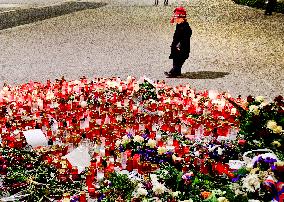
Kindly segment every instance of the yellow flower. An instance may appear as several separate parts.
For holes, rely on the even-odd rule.
[[[267,123],[267,128],[273,130],[277,127],[277,123],[273,120],[269,120]]]
[[[277,134],[282,132],[282,126],[277,126],[277,127],[273,129],[273,132]]]
[[[159,155],[161,155],[167,152],[167,149],[164,147],[158,147],[158,151],[157,149]]]
[[[273,141],[271,144],[276,147],[281,147],[281,143],[278,141]]]
[[[259,171],[259,168],[254,168],[249,172],[252,174],[256,174],[257,171]]]
[[[135,142],[142,143],[144,140],[144,138],[138,135],[135,135],[133,141]]]
[[[262,96],[257,96],[255,99],[255,101],[260,102],[260,103],[264,101],[264,97]]]
[[[249,111],[256,115],[259,115],[260,110],[259,109],[256,105],[253,105],[249,106]]]
[[[152,139],[149,139],[147,144],[149,144],[147,145],[151,148],[154,148],[156,145],[156,141]]]
[[[284,166],[284,161],[278,161],[280,162],[276,162],[275,165],[280,166]]]
[[[218,200],[218,202],[229,202],[229,200],[224,197],[220,197],[216,200]]]

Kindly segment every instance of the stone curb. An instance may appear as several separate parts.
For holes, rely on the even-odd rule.
[[[100,2],[79,2],[69,1],[71,2],[67,2],[45,6],[26,8],[17,8],[13,10],[4,11],[0,12],[0,30],[1,30],[13,27],[20,25],[26,24],[42,20],[55,17],[62,15],[67,14],[78,11],[88,9],[92,9],[104,6],[106,5],[106,3]]]

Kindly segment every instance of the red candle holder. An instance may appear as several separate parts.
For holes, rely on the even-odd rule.
[[[79,198],[79,202],[87,202],[86,198],[86,194],[83,190],[82,192],[81,190]]]
[[[88,172],[86,175],[86,185],[89,187],[93,186],[94,176],[91,172]]]
[[[93,198],[96,196],[96,190],[94,186],[88,186],[88,192],[90,197]]]
[[[75,165],[74,167],[73,165],[71,173],[72,177],[72,180],[74,181],[80,178],[79,177],[78,169]]]
[[[126,168],[128,171],[132,171],[133,169],[133,160],[129,158],[127,161],[127,165]]]

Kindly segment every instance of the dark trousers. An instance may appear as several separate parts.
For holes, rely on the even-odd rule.
[[[181,69],[186,59],[174,58],[173,61],[173,67],[170,71],[170,74],[175,75],[181,75]]]
[[[164,5],[168,5],[168,0],[164,0]],[[155,0],[155,5],[158,5],[158,1],[160,0]]]

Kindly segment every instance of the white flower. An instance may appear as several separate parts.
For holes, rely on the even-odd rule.
[[[168,103],[168,105],[171,101],[171,98],[168,98],[163,101],[164,103]]]
[[[277,123],[273,120],[269,120],[267,123],[267,128],[273,130],[277,127]]]
[[[256,101],[260,103],[262,103],[264,101],[264,97],[262,96],[258,96],[255,98],[255,102]]]
[[[139,84],[136,84],[133,89],[135,93],[136,92],[141,88],[139,88]]]
[[[181,202],[193,202],[193,200],[191,199],[187,200],[179,201]]]
[[[128,136],[126,135],[125,134],[122,138],[122,144],[126,144],[130,142],[130,140]]]
[[[254,192],[258,189],[259,189],[261,184],[257,174],[251,174],[247,175],[244,179],[243,177],[242,183],[243,181],[243,187],[242,185],[243,189],[244,189],[250,192]]]
[[[151,148],[154,148],[156,145],[156,141],[152,139],[149,139],[147,144],[149,144],[147,145]]]
[[[158,149],[157,150],[159,155],[161,155],[167,152],[167,151],[166,147],[158,147]]]
[[[156,182],[158,183],[154,183],[153,185],[153,189],[152,187],[153,192],[157,195],[163,194],[166,190],[166,188],[163,184]]]
[[[220,197],[216,200],[218,200],[218,202],[229,202],[229,200],[224,197]]]
[[[153,183],[156,183],[158,179],[156,174],[150,174],[150,178]]]
[[[199,151],[196,151],[194,152],[195,156],[199,157],[200,153]]]
[[[217,190],[213,190],[213,192],[217,195],[222,195],[223,194],[222,190],[218,189]]]
[[[80,104],[81,107],[84,108],[87,106],[87,102],[85,101],[81,101]]]
[[[259,111],[260,113],[258,106],[254,105],[250,105],[252,106],[249,106],[249,111],[255,114],[255,115],[259,115]]]
[[[274,130],[273,128],[273,132],[277,134],[282,132],[282,126],[277,126]]]
[[[232,115],[236,114],[237,110],[236,108],[232,108],[231,110],[231,114],[234,114]]]
[[[140,196],[146,196],[148,194],[147,190],[141,187],[137,189],[137,195]]]
[[[178,157],[173,154],[172,157],[173,161],[181,161],[183,159],[180,157]]]
[[[267,101],[263,101],[260,105],[262,107],[263,107],[269,104]]]
[[[15,134],[13,135],[17,135],[21,132],[20,131],[16,129],[13,133]]]
[[[218,148],[218,152],[217,150],[218,155],[222,155],[223,153],[223,149],[219,147]]]
[[[179,197],[177,196],[181,193],[178,191],[174,192],[171,192],[171,195],[174,197]]]
[[[117,140],[115,144],[116,147],[118,148],[120,146],[121,142],[121,140]]]
[[[48,91],[46,95],[46,100],[50,100],[54,98],[54,93],[52,91]]]
[[[113,81],[107,81],[107,85],[111,88],[114,88],[118,86],[117,82]]]
[[[144,140],[144,138],[138,135],[135,135],[133,141],[135,142],[142,143]]]
[[[248,202],[261,202],[259,200],[251,199],[249,199]]]
[[[242,195],[246,193],[241,190],[241,186],[237,183],[233,183],[232,186],[232,190],[234,191],[235,195]]]

